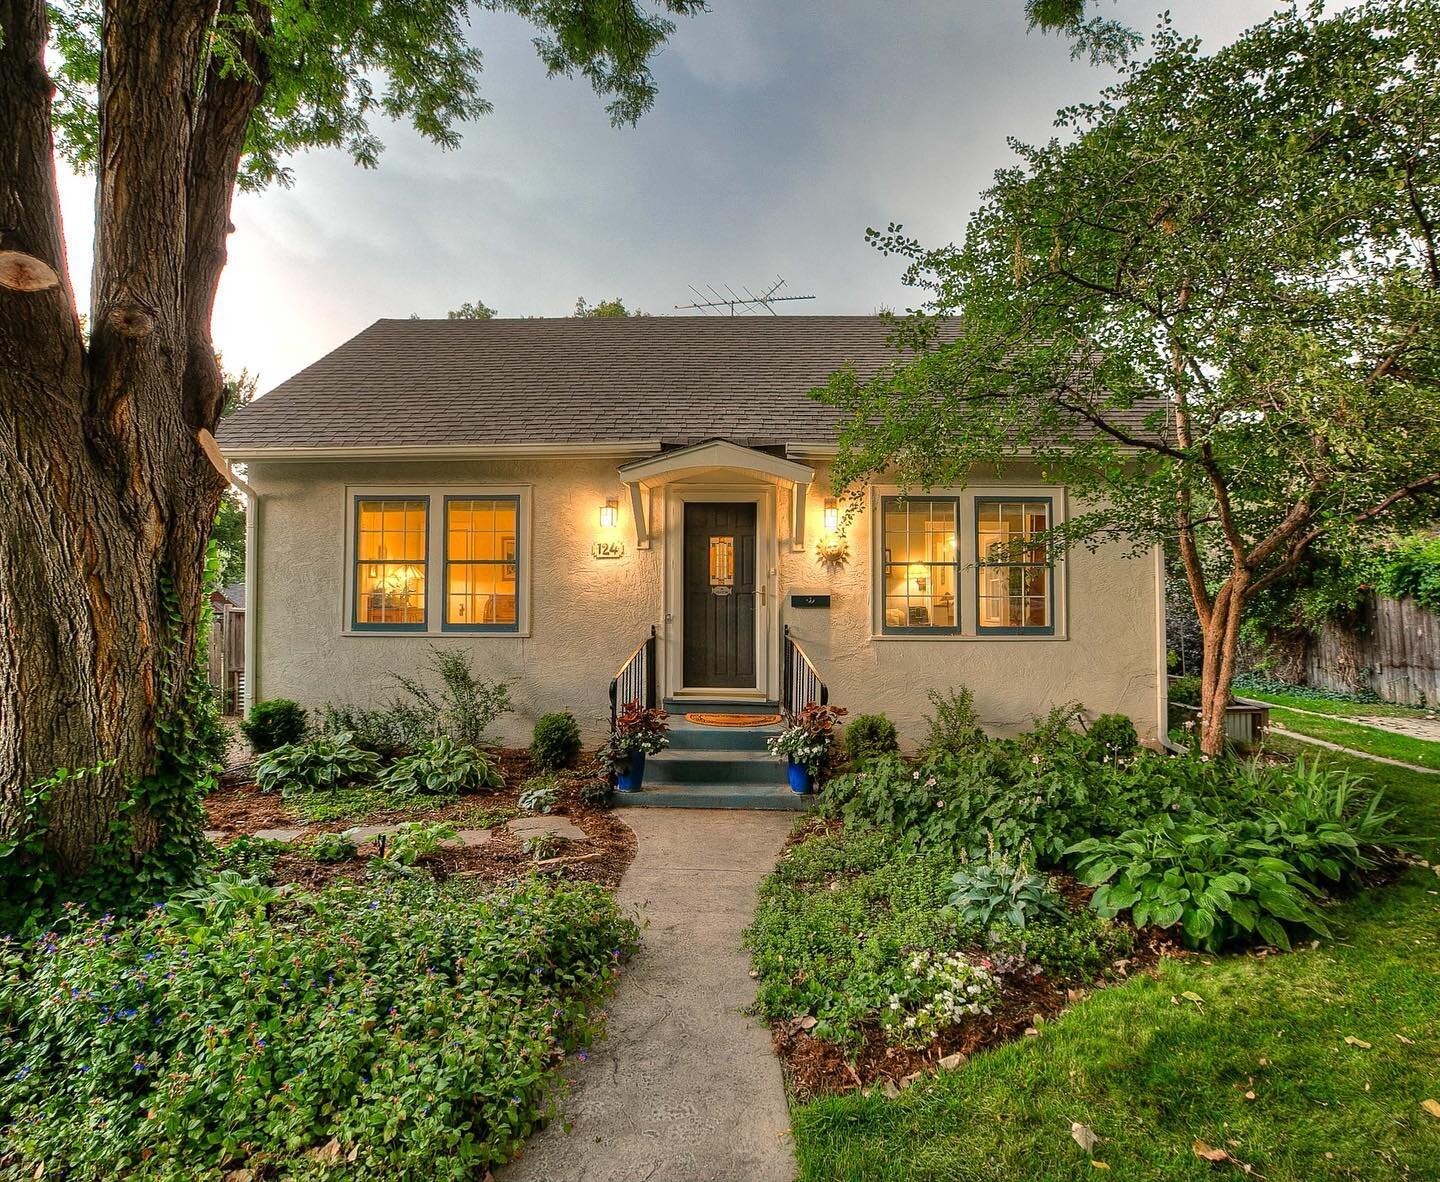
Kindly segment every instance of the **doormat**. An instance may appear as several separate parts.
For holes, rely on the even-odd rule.
[[[688,721],[700,725],[720,727],[741,727],[768,726],[780,721],[782,717],[778,714],[763,715],[752,714],[705,713],[685,713],[684,718]]]

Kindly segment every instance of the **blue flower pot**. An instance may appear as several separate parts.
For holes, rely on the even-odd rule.
[[[617,774],[616,789],[621,792],[633,792],[641,790],[644,772],[645,760],[645,753],[639,750],[631,752],[629,765]]]
[[[793,793],[803,795],[812,792],[812,777],[807,766],[790,758],[787,771],[789,786]]]

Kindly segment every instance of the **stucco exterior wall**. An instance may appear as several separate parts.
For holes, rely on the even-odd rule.
[[[637,549],[630,506],[616,469],[622,458],[578,455],[451,461],[252,463],[247,477],[260,495],[252,526],[250,699],[289,697],[313,708],[331,700],[378,706],[392,697],[391,673],[418,670],[430,644],[469,651],[483,676],[513,678],[517,713],[503,720],[502,740],[527,743],[534,719],[548,710],[571,709],[594,740],[608,725],[607,683],[654,623],[661,632],[661,693],[671,693],[678,623],[666,620],[665,581],[675,575],[667,560],[678,523],[676,484],[647,490],[652,548]],[[805,548],[791,547],[791,486],[733,473],[706,473],[688,483],[766,491],[770,507],[760,526],[774,530],[765,654],[773,689],[778,680],[780,628],[787,623],[829,683],[832,701],[854,713],[880,711],[894,719],[908,748],[923,738],[927,690],[969,685],[985,724],[995,733],[1011,733],[1053,704],[1080,699],[1092,712],[1120,711],[1132,717],[1143,738],[1155,738],[1160,716],[1157,565],[1152,556],[1129,558],[1121,545],[1074,552],[1056,567],[1057,628],[1054,637],[881,638],[874,603],[873,508],[868,506],[848,527],[849,562],[833,569],[816,558],[827,476],[821,462],[807,502]],[[530,602],[520,634],[355,634],[349,629],[347,531],[355,489],[474,489],[484,486],[523,488],[530,519],[530,545],[522,547],[522,583]],[[964,494],[1038,487],[1036,474],[1018,466],[1001,480],[976,480]],[[830,609],[799,609],[789,605],[792,591],[829,593]],[[608,497],[619,499],[618,527],[602,529],[598,510]],[[594,541],[623,540],[623,558],[592,558]],[[966,595],[960,616],[973,632],[974,605]],[[438,555],[432,555],[430,579],[440,579]],[[1049,490],[1061,507],[1064,490]]]

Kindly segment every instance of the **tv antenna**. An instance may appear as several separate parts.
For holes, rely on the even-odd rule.
[[[785,280],[777,276],[776,281],[757,295],[742,284],[743,295],[737,293],[728,285],[724,285],[724,296],[711,285],[707,285],[708,296],[693,285],[687,285],[696,298],[696,302],[673,306],[677,310],[695,310],[707,315],[738,315],[765,312],[779,316],[773,305],[780,302],[810,300],[815,299],[815,295],[779,295],[775,294],[785,285]]]

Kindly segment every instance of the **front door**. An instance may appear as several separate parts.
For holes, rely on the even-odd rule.
[[[757,505],[753,502],[685,502],[684,511],[683,578],[683,680],[686,688],[756,688],[756,555]]]

